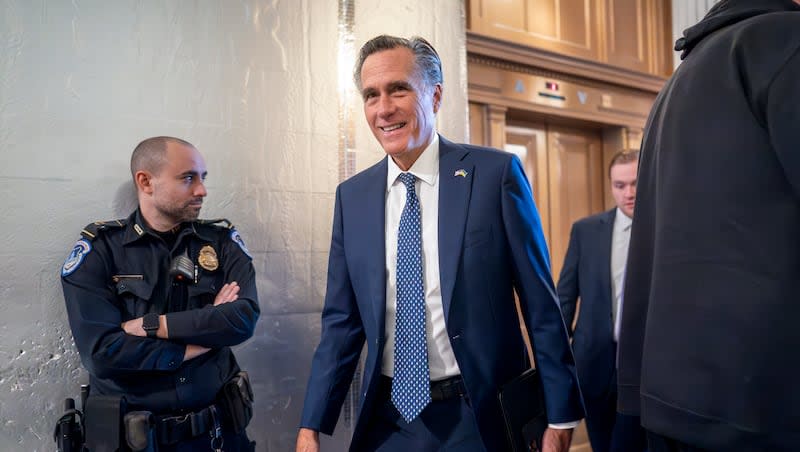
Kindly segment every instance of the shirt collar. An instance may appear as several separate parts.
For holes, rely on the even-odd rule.
[[[615,227],[622,231],[629,229],[632,224],[632,219],[626,215],[618,208],[616,208],[615,221]]]
[[[128,244],[136,241],[148,234],[150,232],[149,228],[141,215],[140,209],[137,208],[129,217],[127,220],[127,230],[125,231],[124,244]]]
[[[157,235],[147,224],[141,214],[140,208],[130,215],[127,221],[127,229],[125,233],[124,242],[125,245],[132,243],[146,236],[157,237]],[[214,238],[206,234],[198,231],[194,222],[189,223],[183,223],[179,225],[180,231],[179,238],[185,235],[190,234],[196,235],[201,238],[207,240],[211,240]]]
[[[433,186],[436,182],[439,170],[439,139],[438,134],[434,132],[432,141],[425,149],[407,172],[412,174],[429,185]],[[388,192],[396,181],[398,176],[403,172],[390,156],[387,157],[388,165],[386,190]]]

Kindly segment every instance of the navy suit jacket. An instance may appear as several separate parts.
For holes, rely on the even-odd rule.
[[[527,369],[530,365],[520,329],[514,299],[514,287],[519,293],[522,310],[535,350],[535,359],[542,376],[549,422],[560,422],[582,419],[583,409],[571,350],[552,282],[546,246],[531,191],[519,160],[509,153],[452,143],[440,137],[439,213],[438,219],[441,291],[447,330],[475,415],[482,438],[488,450],[508,450],[497,394],[498,388]],[[385,213],[387,158],[347,180],[337,188],[325,303],[322,315],[322,336],[313,360],[301,425],[328,434],[333,432],[365,341],[367,348],[360,407],[351,449],[356,448],[375,404],[385,340],[386,267],[385,262]],[[459,170],[466,170],[466,177],[454,175]]]
[[[571,329],[575,315],[577,299],[581,299],[580,310],[576,326],[572,334],[573,340],[572,345],[577,365],[581,389],[588,405],[592,399],[602,398],[615,384],[616,351],[613,337],[611,268],[611,252],[613,228],[616,212],[616,208],[580,220],[573,224],[568,247],[557,288],[558,295],[566,326]]]

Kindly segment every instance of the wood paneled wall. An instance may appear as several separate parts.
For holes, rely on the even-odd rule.
[[[468,0],[468,29],[473,32],[579,59],[601,63],[631,71],[661,76],[670,76],[673,65],[672,56],[667,51],[671,38],[671,13],[669,0]]]

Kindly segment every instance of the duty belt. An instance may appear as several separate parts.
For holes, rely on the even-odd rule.
[[[180,415],[175,415],[157,416],[156,425],[158,442],[163,445],[172,445],[211,432],[213,438],[221,436],[221,422],[220,415],[223,413],[213,404],[198,411]]]

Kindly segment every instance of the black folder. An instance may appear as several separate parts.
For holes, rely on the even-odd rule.
[[[540,377],[534,368],[526,371],[501,387],[498,394],[506,429],[507,436],[513,452],[531,451],[531,444],[535,445],[534,450],[540,450],[542,438],[548,425]]]

